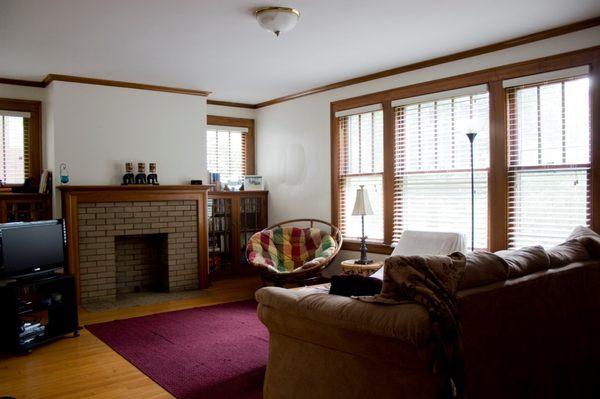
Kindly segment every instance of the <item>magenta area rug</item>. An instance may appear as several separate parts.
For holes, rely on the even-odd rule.
[[[204,398],[217,399],[223,398],[250,399],[262,399],[262,388],[268,353],[268,332],[256,315],[257,304],[254,300],[202,307],[90,325],[85,327],[92,333],[178,399]]]

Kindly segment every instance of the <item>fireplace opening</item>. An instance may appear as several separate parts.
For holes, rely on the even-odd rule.
[[[169,292],[168,253],[168,243],[167,234],[146,234],[138,235],[115,236],[116,290],[117,296],[141,292]]]

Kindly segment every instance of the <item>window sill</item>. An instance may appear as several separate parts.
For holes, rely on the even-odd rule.
[[[373,253],[390,255],[393,251],[393,247],[391,245],[380,242],[371,242],[367,241],[367,250],[369,253]],[[360,240],[352,239],[345,239],[342,246],[342,250],[355,251],[360,251]]]

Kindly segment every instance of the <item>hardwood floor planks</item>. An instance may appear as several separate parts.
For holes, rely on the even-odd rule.
[[[37,349],[29,356],[0,356],[0,397],[6,395],[21,399],[42,399],[117,398],[138,399],[173,398],[170,394],[89,332],[83,329],[79,338],[66,338]],[[261,286],[258,277],[217,281],[197,298],[177,300],[170,302],[92,313],[80,308],[79,317],[82,325],[197,307],[237,301],[253,298],[254,292]]]

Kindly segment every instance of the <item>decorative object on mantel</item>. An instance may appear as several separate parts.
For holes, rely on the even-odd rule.
[[[158,178],[156,171],[156,163],[150,163],[149,166],[149,172],[147,179],[148,184],[157,185],[159,185]]]
[[[373,263],[373,260],[367,259],[367,251],[366,238],[364,230],[364,215],[373,215],[373,212],[366,189],[364,189],[364,185],[360,185],[359,189],[357,189],[356,198],[352,214],[356,216],[360,215],[361,217],[362,233],[360,250],[361,254],[360,259],[354,263],[364,265]]]
[[[133,163],[131,162],[126,162],[125,165],[125,172],[126,172],[123,176],[122,181],[122,185],[127,185],[134,184],[135,180],[135,177],[133,171]]]
[[[147,177],[145,171],[145,163],[141,162],[139,163],[138,164],[138,173],[135,177],[135,184],[147,184]]]
[[[60,175],[60,180],[61,184],[68,184],[69,182],[69,174],[68,167],[66,163],[61,163],[59,167]]]
[[[295,9],[287,7],[263,7],[255,11],[255,16],[260,26],[278,36],[283,32],[287,32],[293,29],[296,25],[300,16],[300,12]]]
[[[248,176],[244,176],[244,180],[243,189],[246,191],[260,191],[264,190],[264,186],[263,177],[259,175],[246,175]]]
[[[203,183],[203,181],[202,180],[198,180],[192,179],[190,182],[191,185],[202,185]]]

